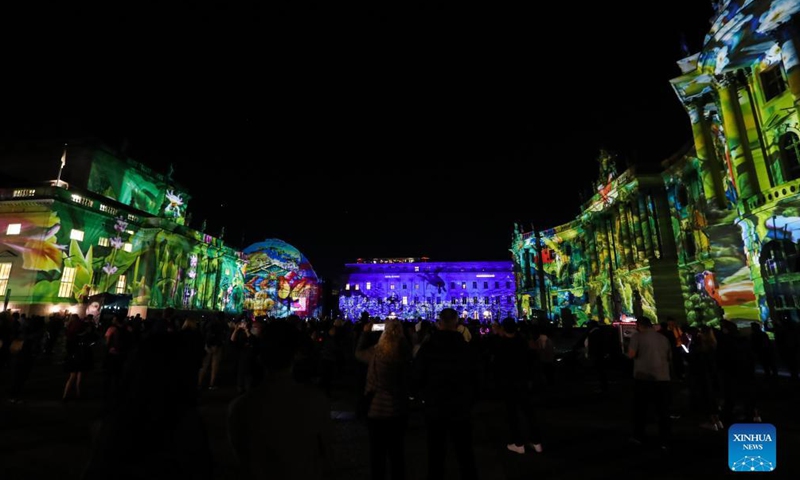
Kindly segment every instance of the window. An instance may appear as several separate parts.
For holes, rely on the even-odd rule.
[[[489,282],[484,282],[483,287],[484,289],[488,289],[489,287]]]
[[[116,289],[116,294],[123,294],[125,293],[126,285],[126,280],[125,275],[120,275],[120,276],[117,282]]]
[[[467,287],[467,286],[466,282],[462,282],[462,289],[466,289]]]
[[[475,296],[473,298],[473,304],[478,304],[478,298],[479,297]]]
[[[463,297],[461,298],[462,302],[460,303],[465,304],[467,303],[467,297]]]
[[[366,282],[366,290],[371,290],[371,282]]]
[[[414,284],[414,289],[417,290],[419,289],[419,284],[417,283]]]
[[[402,289],[405,290],[407,289],[407,284],[403,283],[402,285]]]
[[[783,165],[784,172],[787,181],[800,178],[800,137],[792,131],[788,131],[780,138],[780,154]]]
[[[4,263],[0,263],[0,296],[6,295],[6,292],[10,276],[11,266],[13,265],[9,262]]]
[[[404,305],[408,305],[408,298],[407,296],[403,296],[402,299],[402,304]]]
[[[99,210],[102,212],[108,213],[112,215],[117,215],[117,209],[112,207],[110,207],[104,204],[100,204]]]
[[[17,189],[19,190],[14,190],[12,194],[14,198],[25,197],[30,197],[35,196],[35,189]]]
[[[109,247],[110,245],[109,239],[105,237],[100,237],[98,240],[98,245],[104,247]]]
[[[84,237],[84,232],[80,230],[74,229],[72,229],[70,235],[70,239],[73,240],[79,241],[83,241]]]
[[[125,243],[123,247],[125,252],[132,252],[132,244],[130,243]]]
[[[475,289],[479,288],[478,287],[478,284],[475,280],[472,284],[472,288]]]
[[[395,284],[391,283],[393,284],[390,284],[390,290],[394,290],[395,288]]]
[[[482,302],[486,305],[489,305],[490,301],[489,297],[487,296],[485,297],[484,298],[484,302]]]
[[[451,298],[451,304],[454,305],[456,304],[456,300],[455,298]]]
[[[348,282],[345,286],[345,290],[348,291],[350,290],[350,285]]]
[[[76,267],[65,267],[62,273],[58,296],[63,298],[68,297],[72,295],[76,271]]]
[[[84,206],[91,207],[93,206],[93,201],[89,199],[84,198],[79,195],[75,194],[74,193],[71,197],[72,201],[79,204]]]
[[[15,224],[9,224],[7,228],[6,234],[9,235],[19,235],[21,231],[21,224],[17,223],[13,223]]]
[[[419,266],[415,266],[414,269],[415,272],[419,272]]]
[[[500,287],[500,282],[496,281],[495,280],[495,284],[494,288],[497,289],[501,288]]]
[[[360,288],[359,284],[355,284],[354,287],[354,288],[357,292]]]
[[[511,282],[508,282],[507,280],[506,285],[506,289],[510,289],[511,287]]]
[[[776,65],[776,66],[765,71],[760,74],[762,89],[764,93],[765,101],[769,101],[781,95],[786,89],[786,85],[780,65]]]

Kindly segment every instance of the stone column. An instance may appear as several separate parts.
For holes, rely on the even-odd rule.
[[[627,216],[627,204],[621,203],[617,205],[617,215],[619,220],[620,230],[621,250],[624,255],[624,263],[626,266],[630,266],[634,263],[631,245],[631,240]]]
[[[729,74],[718,79],[718,85],[717,89],[726,139],[730,152],[736,179],[736,186],[740,200],[746,199],[757,193],[758,185],[746,130],[743,124],[740,106],[737,82],[734,76]]]
[[[638,193],[636,198],[634,198],[630,203],[632,222],[632,227],[633,227],[637,253],[637,261],[640,262],[645,260],[648,256],[644,241],[644,236],[641,223],[638,202]]]
[[[645,203],[644,193],[640,192],[637,194],[638,206],[638,223],[641,227],[644,246],[647,258],[654,257],[655,255],[653,246],[652,237],[649,221],[649,213]]]
[[[597,250],[595,242],[595,229],[591,221],[590,221],[583,224],[584,233],[586,240],[586,253],[589,259],[589,267],[590,269],[587,273],[587,279],[594,275],[598,270],[599,266],[598,265]]]
[[[706,99],[699,99],[687,106],[691,122],[695,146],[700,166],[699,172],[705,198],[708,204],[715,205],[719,208],[725,208],[724,184],[720,174],[722,169],[719,165],[720,159],[716,158],[710,129],[706,115]]]
[[[800,36],[798,33],[797,22],[790,21],[778,27],[772,34],[775,39],[781,48],[782,63],[787,76],[789,89],[793,96],[795,105],[800,107],[800,56]]]

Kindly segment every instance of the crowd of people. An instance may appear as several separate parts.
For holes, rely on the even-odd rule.
[[[102,375],[104,415],[95,432],[91,457],[84,478],[212,478],[213,459],[205,426],[197,408],[204,391],[217,389],[221,383],[235,386],[238,394],[229,408],[229,436],[244,478],[321,478],[331,458],[330,400],[333,385],[352,382],[358,394],[357,414],[367,424],[371,478],[406,479],[405,435],[410,414],[421,413],[427,430],[428,478],[443,479],[449,442],[464,479],[477,478],[473,445],[473,404],[488,395],[505,405],[508,452],[540,454],[545,451],[547,434],[537,420],[535,394],[556,384],[556,360],[581,361],[595,373],[599,394],[609,391],[607,369],[629,369],[634,379],[632,443],[643,444],[648,406],[654,403],[658,417],[660,447],[670,448],[670,419],[682,414],[670,402],[676,388],[687,388],[691,394],[691,411],[702,417],[701,427],[719,431],[742,417],[748,421],[761,421],[755,394],[760,382],[777,374],[777,355],[771,338],[755,324],[748,335],[740,333],[736,323],[723,321],[720,328],[681,326],[671,319],[658,326],[641,317],[630,343],[622,346],[616,329],[593,322],[578,332],[571,351],[557,352],[549,326],[510,318],[490,324],[462,321],[455,310],[444,308],[436,322],[385,320],[363,316],[355,322],[332,319],[285,319],[182,315],[169,308],[156,318],[127,317],[119,315],[97,318],[55,313],[49,318],[0,313],[0,384],[7,384],[8,403],[24,403],[26,382],[35,364],[61,363],[66,378],[61,398],[65,405],[86,399],[81,385],[87,375]],[[796,365],[784,364],[796,379]],[[765,375],[755,375],[759,364]]]

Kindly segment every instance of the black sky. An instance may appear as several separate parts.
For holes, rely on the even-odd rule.
[[[21,29],[15,54],[5,60],[9,93],[2,109],[2,139],[45,138],[55,141],[92,134],[115,146],[128,141],[130,156],[164,171],[173,162],[176,178],[188,187],[193,198],[189,206],[196,226],[206,217],[211,234],[226,226],[226,238],[238,246],[274,236],[299,247],[323,275],[334,275],[344,263],[359,257],[424,255],[440,260],[507,259],[513,221],[547,227],[569,220],[578,213],[579,191],[587,191],[597,172],[595,159],[602,146],[633,162],[656,164],[691,140],[688,120],[667,81],[676,76],[682,35],[692,52],[699,50],[711,16],[710,1],[675,0],[668,2],[596,2],[520,8],[448,6],[440,3],[352,4],[348,7],[291,3],[289,7],[218,6],[212,5],[143,9],[140,4],[116,4],[110,11],[69,10],[25,17],[32,28]]]

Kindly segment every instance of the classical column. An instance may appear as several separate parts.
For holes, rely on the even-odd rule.
[[[584,234],[586,241],[586,253],[588,257],[590,270],[587,273],[587,279],[594,275],[598,270],[597,248],[595,242],[595,230],[591,221],[583,223]]]
[[[756,83],[754,79],[752,68],[745,68],[738,71],[738,78],[740,83],[743,87],[747,100],[748,111],[743,110],[743,119],[745,127],[749,130],[751,128],[755,131],[758,144],[752,146],[751,151],[753,162],[759,183],[760,191],[768,190],[776,185],[767,161],[769,157],[767,151],[761,129],[762,125],[760,112],[758,104],[753,93]]]
[[[645,247],[644,238],[640,217],[638,202],[638,193],[637,195],[637,199],[634,199],[630,202],[632,226],[633,228],[637,254],[637,259],[639,262],[644,261],[647,257],[647,251]]]
[[[633,218],[633,202],[629,201],[625,205],[625,216],[628,227],[628,235],[630,240],[632,263],[637,263],[640,257],[639,248],[637,244],[638,241]]]
[[[524,288],[527,289],[532,288],[531,271],[532,266],[530,256],[530,248],[525,247],[523,251],[523,276]]]
[[[800,37],[796,23],[790,21],[779,26],[771,35],[775,38],[781,49],[782,62],[787,76],[789,89],[793,96],[794,100],[795,106],[800,106],[800,57],[797,56],[800,51]]]
[[[758,184],[746,130],[744,127],[739,100],[738,83],[733,75],[729,74],[718,79],[717,91],[719,95],[719,99],[726,139],[729,147],[735,174],[737,191],[740,199],[746,199],[757,193]]]
[[[609,265],[611,269],[615,269],[619,268],[619,245],[614,226],[614,222],[613,209],[609,209],[607,217],[604,221],[605,230],[607,235],[608,254],[610,255]]]
[[[623,263],[627,266],[631,266],[634,262],[631,246],[631,240],[626,212],[626,204],[620,202],[617,206],[617,216],[619,220],[619,224],[620,238],[624,261]]]
[[[598,215],[594,220],[597,228],[595,230],[595,242],[597,246],[598,260],[598,274],[602,274],[608,263],[607,239],[605,223],[605,220]]]
[[[645,253],[647,258],[655,257],[655,253],[653,248],[652,235],[650,231],[649,218],[649,213],[645,204],[645,200],[643,192],[638,192],[637,197],[638,203],[638,223],[641,227]]]
[[[722,169],[717,163],[721,160],[716,158],[710,129],[706,115],[706,98],[700,98],[687,106],[691,122],[695,146],[700,166],[699,172],[705,198],[708,204],[714,204],[721,209],[725,207],[724,185],[720,173]]]

